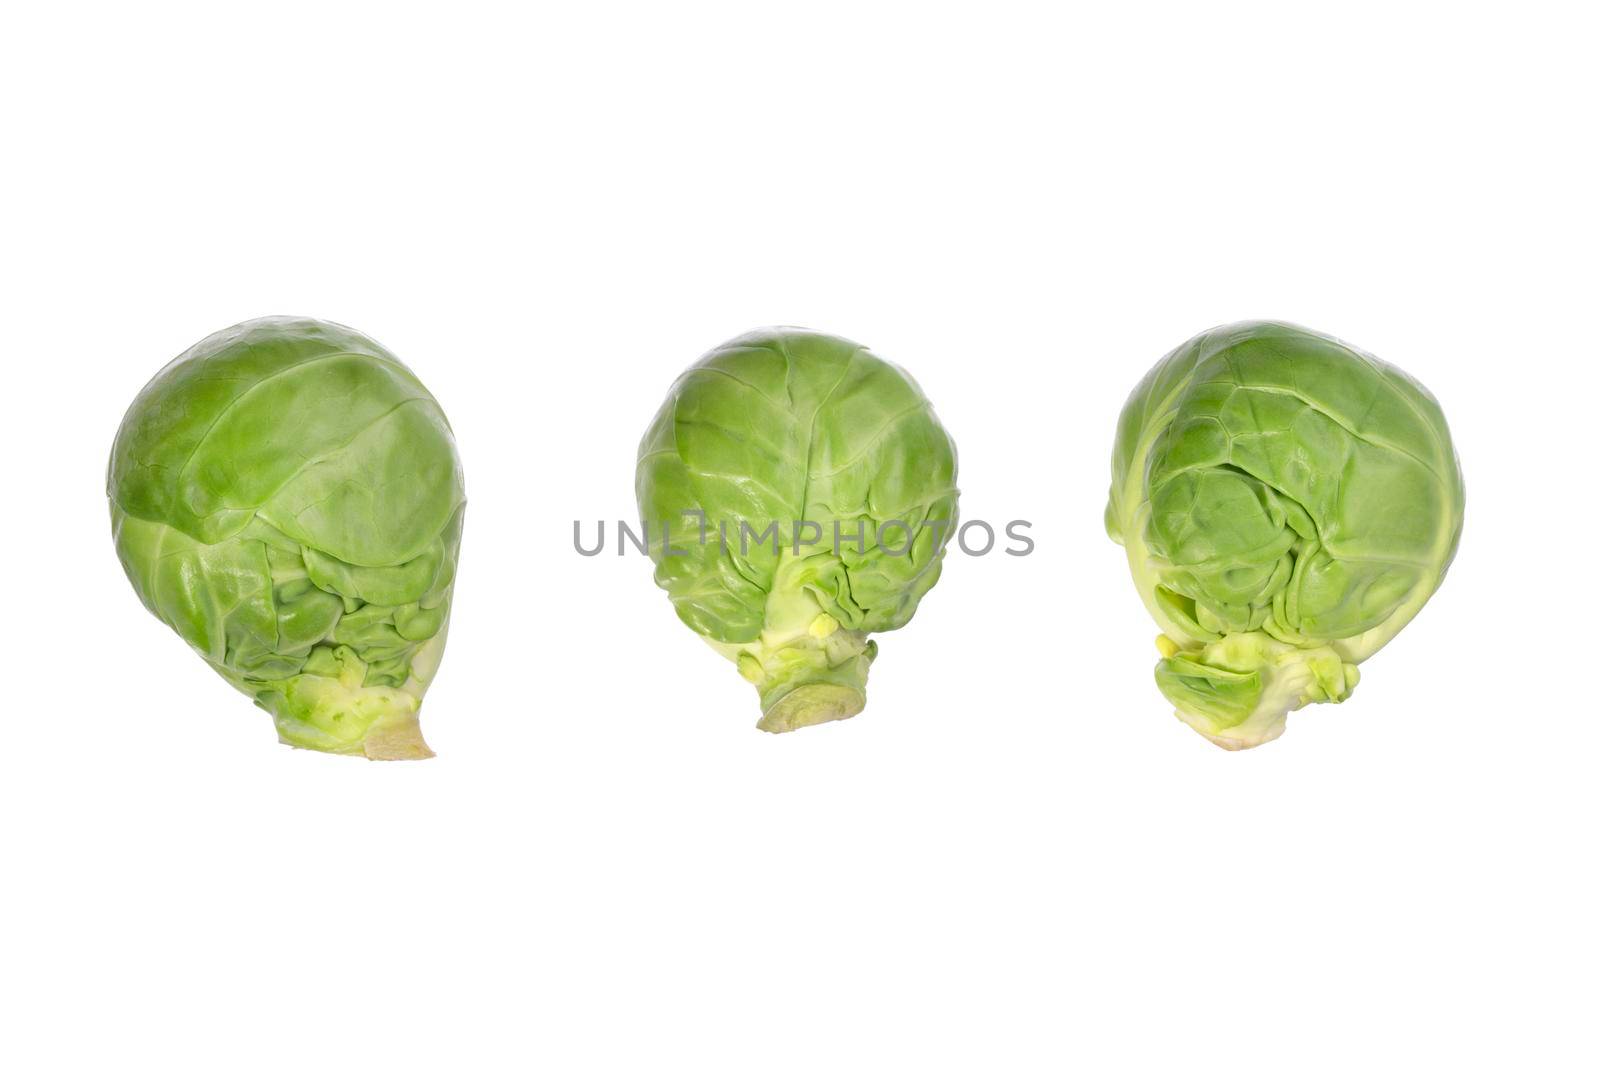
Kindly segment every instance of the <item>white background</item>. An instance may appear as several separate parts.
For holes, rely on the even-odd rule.
[[[1040,5],[576,5],[564,14],[510,6],[41,4],[8,16],[0,45],[5,494],[0,1056],[9,1063],[849,1064],[1594,1062],[1597,937],[1594,568],[1596,206],[1594,27],[1547,5]],[[125,405],[163,363],[213,329],[272,312],[329,317],[369,332],[417,369],[456,424],[471,496],[450,651],[423,718],[438,760],[387,766],[296,751],[138,605],[113,556],[103,495],[104,460]],[[1448,583],[1413,625],[1367,667],[1352,701],[1296,713],[1281,741],[1241,755],[1217,751],[1174,720],[1151,682],[1154,630],[1101,523],[1113,423],[1126,393],[1154,360],[1201,328],[1244,317],[1282,317],[1340,335],[1419,376],[1447,410],[1468,479],[1466,534]],[[1036,523],[1033,557],[954,558],[909,628],[884,637],[862,717],[784,737],[759,734],[751,688],[677,622],[642,558],[578,558],[570,522],[632,516],[633,450],[674,375],[716,342],[769,322],[807,325],[856,338],[915,373],[960,445],[965,515]]]

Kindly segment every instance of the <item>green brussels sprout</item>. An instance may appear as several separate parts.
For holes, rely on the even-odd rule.
[[[207,337],[164,368],[135,399],[118,432],[109,465],[108,492],[116,549],[123,568],[146,607],[190,644],[212,668],[272,715],[281,741],[294,746],[379,759],[430,757],[418,725],[419,706],[443,654],[464,508],[463,476],[451,429],[434,398],[402,363],[371,339],[340,324],[274,316],[245,322]]]
[[[851,341],[805,330],[778,328],[747,333],[711,351],[678,379],[640,444],[636,473],[637,500],[657,585],[667,592],[681,620],[730,660],[758,690],[762,715],[758,727],[776,733],[853,716],[865,707],[867,671],[878,650],[868,635],[904,627],[938,577],[957,514],[956,449],[918,386],[905,372]]]
[[[1407,625],[1441,583],[1458,545],[1463,521],[1463,479],[1445,419],[1433,395],[1405,373],[1333,338],[1279,322],[1244,322],[1204,332],[1161,359],[1131,394],[1118,422],[1106,527],[1112,539],[1125,546],[1136,586],[1161,631],[1156,681],[1181,720],[1221,747],[1237,750],[1270,741],[1282,732],[1288,712],[1313,702],[1342,702],[1358,682],[1358,667]]]

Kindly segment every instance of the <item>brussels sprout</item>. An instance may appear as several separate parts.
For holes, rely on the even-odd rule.
[[[383,760],[430,757],[417,722],[421,700],[443,654],[464,506],[463,477],[450,426],[435,400],[408,369],[373,340],[346,327],[310,319],[275,317],[248,321],[209,336],[164,368],[135,399],[118,432],[109,466],[108,491],[116,548],[124,570],[146,607],[187,641],[220,675],[272,714],[280,739],[293,746]]]
[[[636,474],[637,496],[657,584],[667,592],[680,618],[725,657],[759,690],[762,729],[775,733],[853,716],[864,708],[867,672],[877,650],[869,634],[902,628],[938,577],[957,514],[956,449],[920,389],[905,372],[851,341],[805,330],[782,328],[750,332],[710,352],[678,379],[640,444]]]
[[[1357,666],[1389,642],[1415,616],[1443,579],[1461,537],[1463,480],[1444,417],[1432,394],[1403,372],[1330,337],[1278,322],[1245,322],[1204,332],[1162,359],[1131,394],[1118,423],[1106,526],[1112,538],[1125,545],[1135,584],[1162,632],[1156,682],[1183,721],[1224,749],[1247,748],[1280,735],[1288,713],[1312,702],[1342,702],[1359,680]]]

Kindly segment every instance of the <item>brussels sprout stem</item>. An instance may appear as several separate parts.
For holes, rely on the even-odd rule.
[[[1294,646],[1254,632],[1233,634],[1198,649],[1183,650],[1163,634],[1156,642],[1164,658],[1156,669],[1156,684],[1174,705],[1177,717],[1220,748],[1234,750],[1255,747],[1281,735],[1289,712],[1314,702],[1340,703],[1348,697],[1360,678],[1357,666],[1343,660],[1333,646],[1323,644],[1310,647]]]
[[[405,760],[430,758],[434,754],[422,737],[418,720],[422,697],[437,665],[444,638],[442,633],[418,649],[410,676],[402,687],[365,684],[366,667],[352,649],[340,647],[329,657],[338,667],[334,676],[305,673],[264,685],[254,693],[257,702],[273,714],[280,740],[291,746],[341,754],[362,755],[374,760]]]
[[[822,610],[808,590],[773,592],[767,605],[767,627],[756,641],[736,645],[707,640],[717,651],[735,663],[741,675],[756,686],[761,699],[762,716],[756,725],[768,733],[783,733],[811,725],[850,718],[865,708],[867,675],[878,648],[864,632],[843,628],[837,620]]]
[[[431,758],[435,755],[423,738],[418,720],[414,717],[393,722],[379,724],[369,729],[363,741],[363,754],[370,760],[410,760]]]
[[[815,683],[802,685],[790,690],[768,708],[763,700],[764,713],[757,725],[759,729],[771,733],[784,733],[806,726],[851,718],[865,707],[865,693],[849,686]]]

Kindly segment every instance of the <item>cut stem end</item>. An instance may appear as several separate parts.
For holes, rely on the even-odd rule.
[[[850,718],[862,711],[865,705],[865,695],[860,691],[844,686],[832,684],[810,684],[800,686],[787,693],[766,711],[757,725],[759,729],[771,733],[782,733],[817,724]]]
[[[435,754],[423,739],[418,720],[413,717],[391,723],[374,725],[365,736],[363,743],[363,753],[369,760],[416,760],[432,758]]]

